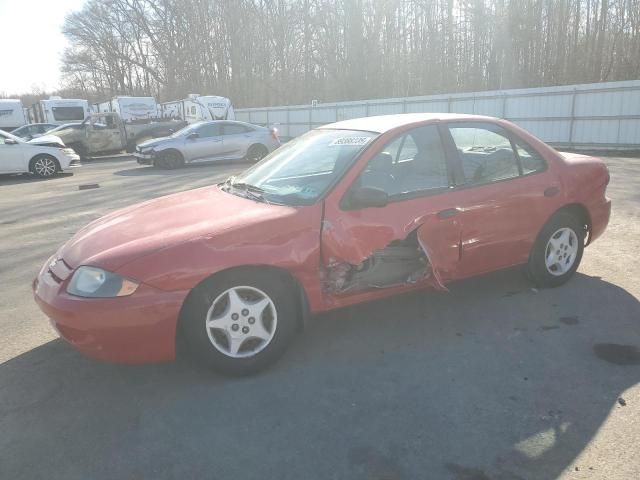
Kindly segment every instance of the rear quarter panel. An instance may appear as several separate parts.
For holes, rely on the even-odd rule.
[[[591,156],[572,153],[560,154],[561,176],[565,201],[570,204],[578,204],[586,208],[589,218],[590,233],[589,244],[602,234],[608,224],[610,215],[611,203],[606,194],[606,190],[610,177],[608,169],[603,161],[599,158]]]

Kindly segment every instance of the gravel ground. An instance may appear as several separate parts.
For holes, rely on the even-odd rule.
[[[636,255],[640,248],[640,158],[607,158],[612,177],[609,193],[614,203],[612,219],[606,234],[586,250],[578,275],[564,287],[550,290],[533,290],[517,269],[454,284],[449,294],[426,292],[341,310],[317,318],[278,364],[256,378],[224,379],[185,362],[133,367],[104,364],[85,359],[59,339],[31,298],[30,282],[48,256],[82,225],[114,209],[146,199],[219,181],[243,166],[222,165],[159,171],[122,159],[89,164],[68,175],[45,181],[16,176],[0,176],[0,386],[0,479],[180,479],[184,478],[301,479],[441,479],[470,480],[545,479],[640,479],[640,277]],[[78,190],[88,184],[99,184],[99,188]]]

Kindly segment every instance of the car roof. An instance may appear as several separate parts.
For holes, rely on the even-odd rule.
[[[338,129],[368,131],[379,133],[384,133],[388,131],[402,126],[429,121],[474,120],[495,121],[494,117],[467,114],[445,113],[411,113],[407,114],[401,114],[374,116],[346,120],[322,126],[321,129]]]

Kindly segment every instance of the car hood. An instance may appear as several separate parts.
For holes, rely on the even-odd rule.
[[[59,136],[52,135],[44,135],[39,137],[31,139],[27,143],[35,145],[48,146],[61,147],[65,147],[64,143]]]
[[[252,227],[259,223],[265,222],[295,214],[296,208],[262,203],[224,192],[216,185],[162,197],[113,212],[91,223],[76,233],[56,254],[74,269],[81,265],[93,265],[113,271],[142,256],[201,237],[208,237],[224,232]]]
[[[159,138],[148,140],[139,144],[140,149],[142,149],[159,146],[177,140],[177,139],[169,137],[163,137]]]

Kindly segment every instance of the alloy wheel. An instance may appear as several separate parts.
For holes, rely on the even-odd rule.
[[[210,342],[221,353],[232,358],[244,358],[253,356],[266,348],[273,339],[277,326],[277,312],[273,301],[265,292],[254,287],[244,286],[237,286],[229,289],[220,294],[212,303],[207,313],[205,325]]]
[[[573,266],[576,260],[578,252],[578,237],[572,228],[564,227],[557,230],[550,238],[547,243],[545,250],[545,263],[547,270],[551,275],[560,276],[568,272]]]
[[[34,161],[34,170],[36,174],[42,177],[46,177],[51,176],[55,174],[57,170],[57,166],[54,160],[48,157],[40,157]]]

